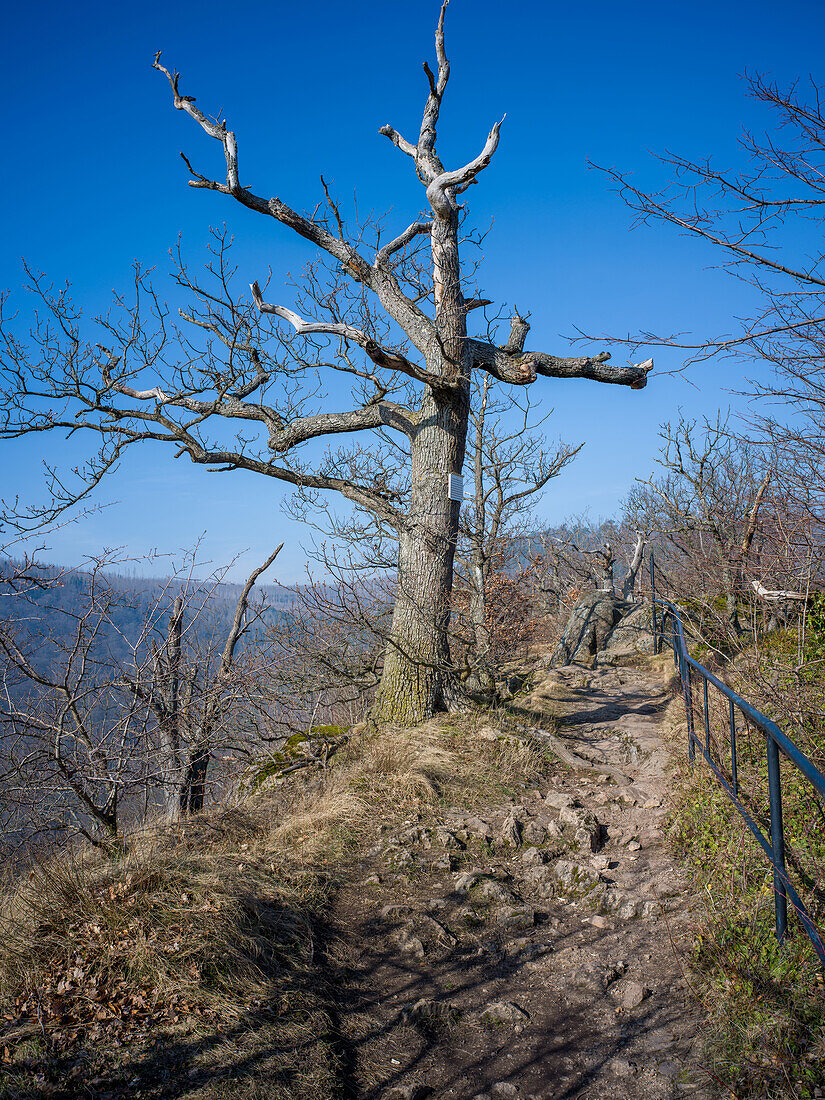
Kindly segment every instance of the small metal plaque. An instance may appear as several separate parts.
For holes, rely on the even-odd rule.
[[[448,475],[448,499],[455,501],[463,501],[463,475],[452,473]]]

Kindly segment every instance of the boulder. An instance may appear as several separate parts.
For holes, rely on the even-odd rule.
[[[566,860],[560,860],[556,863],[553,873],[560,889],[569,896],[582,896],[587,894],[599,884],[600,878],[598,871],[592,868]]]
[[[478,738],[490,741],[498,741],[503,735],[501,729],[490,726],[485,726],[477,730],[476,735]]]
[[[523,840],[527,843],[533,845],[540,845],[544,843],[548,835],[547,828],[540,823],[531,821],[524,826],[523,835]]]
[[[580,849],[595,852],[601,847],[602,835],[602,829],[594,814],[590,811],[581,807],[563,807],[559,814],[559,822],[565,834],[569,834]]]
[[[394,937],[401,951],[421,959],[425,957],[425,948],[421,939],[415,935],[410,927],[405,927],[397,931]]]
[[[560,810],[564,808],[571,807],[575,804],[575,800],[573,796],[565,792],[555,791],[551,790],[547,794],[544,801],[546,805]]]
[[[521,858],[522,862],[526,864],[541,865],[547,862],[547,857],[545,853],[535,847],[532,846],[523,851]]]
[[[602,660],[615,661],[641,655],[653,654],[654,640],[652,626],[652,614],[650,602],[645,601],[630,608],[620,619],[607,638],[603,654],[600,655]]]
[[[491,842],[493,838],[493,832],[491,824],[485,820],[479,817],[468,818],[464,825],[467,833],[480,839],[487,842]]]
[[[386,1093],[381,1093],[381,1100],[423,1100],[434,1095],[434,1089],[428,1085],[416,1084],[410,1084],[410,1085],[396,1086]]]
[[[531,929],[535,924],[535,912],[531,907],[515,905],[517,906],[503,906],[495,910],[494,917],[496,923],[505,928],[521,930]]]
[[[483,877],[482,872],[475,870],[469,870],[457,874],[454,878],[454,893],[461,895],[466,895],[477,881]]]
[[[447,852],[433,859],[430,864],[430,868],[433,873],[445,872],[453,872],[457,865],[456,859]]]
[[[510,904],[517,900],[514,894],[499,882],[491,879],[486,879],[480,883],[478,891],[479,898],[485,901],[503,904]]]
[[[509,847],[517,848],[521,845],[522,839],[522,824],[513,814],[504,821],[501,831],[500,838],[503,845]]]
[[[479,1016],[480,1020],[484,1023],[493,1024],[522,1024],[529,1021],[530,1017],[528,1013],[513,1002],[492,1002],[483,1009]]]
[[[458,849],[464,847],[453,832],[443,827],[436,828],[435,839],[443,847],[449,849]]]
[[[611,997],[624,1009],[631,1010],[640,1006],[648,994],[647,990],[638,982],[630,980],[623,980],[611,985],[609,991]]]
[[[549,666],[553,667],[575,663],[590,665],[597,654],[604,649],[611,634],[630,606],[627,602],[613,593],[603,590],[598,590],[587,594],[573,610],[560,640],[550,659]]]

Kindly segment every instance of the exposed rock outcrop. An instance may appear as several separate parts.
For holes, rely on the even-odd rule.
[[[572,612],[561,638],[549,661],[549,667],[577,663],[590,664],[595,656],[604,649],[614,629],[631,605],[613,593],[603,590],[597,590],[586,595]]]
[[[573,663],[591,665],[594,658],[614,662],[653,652],[652,613],[649,601],[633,604],[608,591],[598,590],[586,595],[573,610],[560,640],[548,663],[550,668]]]
[[[622,616],[608,637],[604,650],[599,656],[600,660],[608,660],[615,661],[653,653],[654,647],[652,609],[649,600],[632,606]]]

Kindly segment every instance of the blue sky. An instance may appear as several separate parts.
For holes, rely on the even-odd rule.
[[[171,266],[167,252],[180,235],[193,264],[202,256],[210,225],[226,224],[237,240],[236,259],[245,282],[274,271],[276,287],[313,257],[309,246],[220,196],[188,189],[180,149],[206,174],[221,172],[221,149],[171,106],[168,85],[150,64],[157,49],[205,111],[224,115],[238,134],[243,181],[302,209],[318,201],[320,173],[346,201],[357,191],[360,209],[388,210],[400,229],[418,213],[424,198],[409,161],[376,132],[386,121],[414,137],[426,89],[420,62],[432,59],[436,0],[270,2],[186,5],[153,0],[120,8],[94,0],[71,5],[11,5],[4,14],[3,94],[7,167],[0,180],[4,224],[0,286],[19,287],[22,257],[57,281],[71,279],[76,300],[90,313],[106,308],[113,288],[126,288],[134,258],[156,269],[155,283],[162,292]],[[773,2],[544,4],[535,0],[451,0],[446,31],[453,74],[442,117],[440,148],[448,167],[463,163],[479,150],[491,123],[507,112],[498,154],[468,198],[477,224],[493,220],[480,279],[487,297],[532,312],[531,347],[565,355],[572,332],[690,331],[700,336],[732,330],[731,317],[749,310],[748,291],[713,269],[710,251],[661,227],[630,230],[630,213],[586,160],[620,168],[651,187],[663,178],[649,151],[676,150],[692,158],[713,152],[723,167],[742,163],[737,140],[742,127],[770,124],[763,109],[744,98],[743,70],[770,72],[782,83],[821,73],[823,5],[802,0],[779,11]],[[171,460],[165,452],[144,450],[129,457],[97,498],[113,504],[99,516],[51,536],[51,558],[72,563],[106,545],[174,553],[206,532],[202,554],[219,565],[247,549],[237,573],[286,538],[278,574],[285,582],[302,575],[306,534],[280,513],[280,486],[240,474],[218,478]],[[575,464],[550,487],[539,514],[550,523],[572,513],[610,514],[633,481],[651,470],[658,424],[682,407],[696,416],[738,403],[742,366],[711,362],[678,377],[679,353],[656,351],[658,374],[642,392],[584,382],[540,381],[546,405],[555,408],[549,434],[588,444]],[[59,464],[78,454],[58,439],[39,438],[4,444],[0,496],[43,497],[41,460]],[[277,299],[290,305],[288,288]]]

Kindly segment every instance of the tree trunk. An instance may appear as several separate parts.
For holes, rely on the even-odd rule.
[[[473,633],[473,666],[467,686],[470,690],[486,693],[495,691],[495,681],[492,670],[490,629],[487,620],[486,575],[481,552],[478,552],[471,568],[472,576],[469,616]]]
[[[489,572],[489,559],[485,552],[485,544],[489,534],[496,536],[501,512],[492,516],[492,531],[488,531],[488,523],[484,495],[484,436],[488,398],[492,378],[487,373],[483,379],[480,405],[476,422],[474,453],[474,479],[475,485],[474,514],[470,532],[471,553],[470,570],[470,595],[469,618],[473,635],[471,653],[472,667],[466,686],[468,690],[488,694],[495,692],[495,681],[491,666],[491,640],[487,614],[486,586]]]
[[[729,589],[726,595],[726,613],[727,621],[734,634],[738,637],[742,635],[743,631],[738,613],[738,604],[737,585],[733,582],[729,582]]]
[[[633,599],[636,581],[638,573],[643,561],[647,541],[644,534],[638,533],[637,539],[632,558],[628,566],[628,570],[623,583],[622,598],[630,603]]]
[[[211,760],[211,753],[205,744],[190,749],[187,767],[182,779],[179,798],[179,809],[181,818],[203,811],[205,800],[206,782],[208,770]]]
[[[180,692],[181,652],[183,621],[183,600],[179,596],[175,601],[170,619],[165,650],[165,663],[156,659],[155,667],[159,690],[163,698],[165,715],[158,723],[160,757],[159,766],[165,818],[170,823],[178,820],[180,812],[181,749],[179,696]]]
[[[448,475],[463,470],[470,405],[470,358],[466,335],[466,315],[461,290],[458,251],[458,213],[455,207],[448,216],[435,217],[431,231],[437,335],[427,359],[427,369],[445,380],[445,388],[427,386],[411,448],[411,487],[410,510],[399,537],[398,590],[381,681],[372,715],[376,721],[413,725],[445,708],[456,691],[450,668],[448,630],[460,502],[448,499]]]
[[[399,538],[398,587],[382,678],[372,714],[376,721],[411,725],[422,721],[446,706],[451,692],[448,629],[460,503],[448,499],[448,474],[461,471],[467,422],[453,400],[441,401],[429,394],[422,409],[421,428],[413,441],[411,506],[409,519]]]

